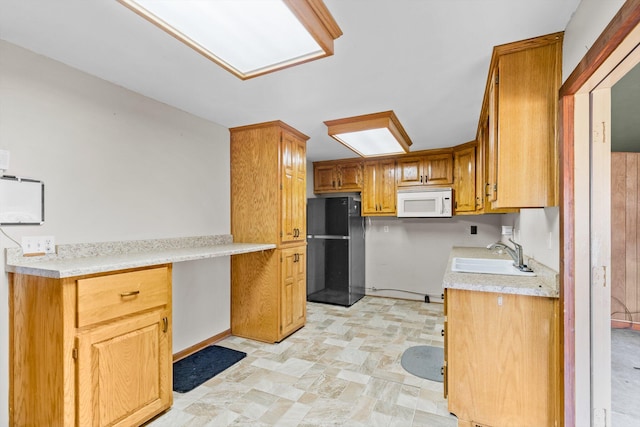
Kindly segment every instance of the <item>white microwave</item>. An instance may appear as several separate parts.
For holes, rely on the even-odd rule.
[[[452,217],[452,188],[435,188],[433,189],[420,189],[398,190],[397,195],[397,217]]]

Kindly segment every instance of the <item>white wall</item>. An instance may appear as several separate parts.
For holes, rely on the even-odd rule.
[[[46,219],[44,226],[4,227],[5,231],[19,241],[23,235],[55,235],[57,244],[162,238],[220,234],[228,234],[230,230],[229,177],[229,137],[227,129],[126,90],[0,40],[0,149],[10,150],[11,162],[8,174],[37,178],[45,181]],[[174,264],[174,353],[229,328],[229,258]],[[8,425],[8,285],[3,261],[0,291],[0,416],[0,426]],[[0,234],[1,248],[15,245]]]
[[[442,292],[442,281],[452,246],[482,247],[500,240],[500,214],[474,216],[456,216],[452,218],[418,218],[370,217],[366,220],[366,286],[381,289],[389,288],[413,292],[387,291],[374,292],[367,289],[367,294],[379,296],[389,296],[401,298],[423,300],[426,293],[438,301]],[[471,225],[477,225],[477,235],[470,234]]]
[[[522,245],[526,256],[533,258],[537,261],[559,272],[559,207],[552,207],[542,209],[522,209],[518,214],[505,214],[502,218],[501,224],[513,226],[514,233],[512,239]],[[510,244],[505,235],[501,239],[506,243]]]
[[[621,7],[625,2],[625,0],[582,0],[570,20],[565,30],[563,48],[563,83],[568,78],[575,68]]]

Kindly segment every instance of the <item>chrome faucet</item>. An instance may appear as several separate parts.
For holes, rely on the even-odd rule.
[[[515,250],[504,244],[500,242],[495,243],[487,246],[488,250],[504,249],[511,257],[514,261],[514,266],[522,271],[528,272],[532,271],[528,266],[524,264],[523,255],[523,250],[522,246],[511,239],[508,240],[515,246]]]

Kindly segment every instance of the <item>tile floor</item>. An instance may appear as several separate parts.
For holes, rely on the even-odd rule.
[[[612,426],[617,427],[635,427],[640,426],[640,407],[638,403],[640,399],[640,331],[628,329],[612,329],[611,334],[612,362]]]
[[[307,304],[307,325],[279,344],[267,344],[235,337],[228,337],[217,344],[248,353],[245,359],[192,391],[184,394],[174,393],[174,405],[169,411],[149,423],[151,427],[206,426],[415,426],[443,427],[457,426],[457,419],[448,413],[442,383],[421,379],[405,371],[399,363],[404,350],[415,345],[431,345],[442,346],[443,308],[441,304],[371,297],[365,297],[350,308],[312,303]]]

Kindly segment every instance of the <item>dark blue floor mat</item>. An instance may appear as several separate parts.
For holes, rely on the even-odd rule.
[[[213,377],[236,363],[246,357],[246,353],[227,348],[213,345],[205,348],[185,358],[178,361],[173,364],[173,390],[177,392],[184,393],[189,391]]]

